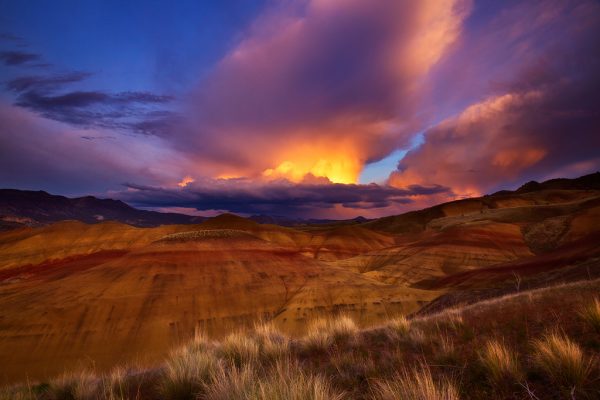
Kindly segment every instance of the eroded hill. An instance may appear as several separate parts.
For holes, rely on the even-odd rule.
[[[260,224],[227,213],[199,224],[139,228],[112,221],[90,225],[69,220],[42,227],[14,229],[0,234],[0,359],[7,360],[0,368],[0,377],[6,382],[49,377],[92,361],[99,369],[134,360],[151,364],[164,357],[170,348],[190,338],[199,328],[215,338],[259,320],[270,320],[287,333],[302,334],[312,319],[338,312],[349,314],[361,325],[368,327],[396,315],[424,312],[526,288],[600,275],[600,192],[594,186],[568,185],[561,181],[561,187],[540,187],[449,203],[425,210],[359,224],[334,224],[316,229]]]

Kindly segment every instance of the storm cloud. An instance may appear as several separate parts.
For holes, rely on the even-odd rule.
[[[200,211],[213,210],[224,210],[246,214],[292,215],[299,217],[312,217],[321,215],[338,216],[347,216],[347,214],[336,214],[341,210],[333,210],[337,207],[354,210],[353,213],[364,213],[372,209],[383,209],[411,203],[414,196],[448,193],[449,189],[438,185],[429,187],[414,185],[401,189],[373,184],[366,185],[344,184],[334,184],[322,179],[312,183],[294,183],[284,180],[262,183],[246,179],[226,180],[206,179],[192,183],[183,189],[179,188],[175,189],[131,184],[126,185],[129,190],[115,194],[118,198],[136,206],[157,208],[170,207],[193,208]]]
[[[299,181],[308,173],[342,183],[355,183],[365,163],[382,158],[394,149],[407,144],[412,134],[423,125],[423,78],[460,36],[461,24],[470,10],[470,1],[440,1],[401,2],[394,0],[355,0],[343,2],[314,0],[283,3],[267,11],[258,18],[239,44],[227,54],[189,97],[186,124],[175,130],[174,146],[196,158],[206,171],[214,176],[268,176]]]
[[[388,181],[396,187],[418,183],[423,184],[442,183],[451,187],[454,192],[466,195],[477,195],[520,184],[531,179],[541,180],[559,176],[576,176],[600,169],[600,113],[598,107],[600,99],[600,6],[597,2],[553,2],[554,8],[529,7],[512,9],[513,13],[519,12],[512,25],[502,25],[502,32],[511,31],[513,38],[511,48],[527,48],[530,55],[526,62],[521,61],[510,78],[495,83],[491,94],[486,98],[469,106],[457,116],[449,118],[426,132],[424,144],[406,155]],[[550,30],[555,31],[552,42],[544,41]],[[497,38],[493,32],[488,32],[487,38]],[[525,25],[523,20],[532,21]],[[521,14],[526,9],[529,14]]]

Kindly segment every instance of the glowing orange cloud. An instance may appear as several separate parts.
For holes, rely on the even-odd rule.
[[[343,183],[347,184],[356,183],[362,169],[363,163],[355,150],[347,148],[336,149],[331,146],[327,146],[322,143],[316,146],[306,145],[295,146],[295,148],[284,150],[282,157],[283,161],[280,162],[272,168],[268,168],[263,171],[262,176],[267,179],[277,179],[284,178],[293,182],[300,182],[309,176],[321,178],[325,178],[334,183]]]
[[[177,185],[182,188],[187,187],[187,186],[195,181],[192,177],[188,175],[183,178],[182,181],[178,182]]]
[[[423,128],[424,114],[418,112],[427,74],[459,37],[462,25],[470,6],[470,0],[402,2],[395,0],[309,0],[300,7],[277,7],[259,17],[236,47],[222,59],[193,94],[185,128],[173,130],[182,137],[176,143],[195,159],[198,169],[213,178],[243,177],[262,180],[286,179],[294,183],[321,177],[335,183],[356,183],[366,163],[381,159],[400,147],[408,144],[413,134]]]

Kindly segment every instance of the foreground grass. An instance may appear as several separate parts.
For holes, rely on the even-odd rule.
[[[599,280],[525,292],[460,308],[447,310],[435,315],[410,319],[398,317],[379,327],[361,330],[347,317],[317,320],[309,328],[305,338],[291,339],[269,324],[259,324],[249,331],[232,333],[218,343],[198,334],[186,345],[172,352],[162,366],[151,370],[119,368],[106,374],[97,374],[87,371],[62,376],[49,382],[4,389],[0,394],[0,399],[56,400],[67,399],[128,399],[285,400],[365,399],[374,400],[538,399],[600,399],[600,336],[597,325]]]

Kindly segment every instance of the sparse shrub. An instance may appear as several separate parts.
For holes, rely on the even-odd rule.
[[[308,374],[300,369],[297,364],[288,360],[278,362],[274,368],[268,371],[264,377],[256,370],[247,365],[243,368],[221,369],[207,390],[205,400],[338,400],[342,398],[342,394],[336,393],[325,379],[319,376]]]
[[[452,381],[446,378],[436,382],[433,378],[430,369],[427,365],[423,365],[419,369],[411,371],[405,370],[390,380],[379,382],[374,390],[373,399],[376,400],[459,400],[458,391]]]
[[[579,388],[584,384],[591,370],[591,360],[587,359],[579,346],[568,338],[563,335],[556,333],[549,333],[542,338],[534,342],[534,360],[537,366],[548,375],[551,381],[559,386],[570,389]]]
[[[183,347],[172,353],[166,362],[163,375],[160,384],[160,391],[164,399],[175,400],[180,400],[195,399],[197,395],[203,391],[208,381],[211,379],[218,367],[218,361],[214,353],[206,341],[198,337],[188,346]]]
[[[49,398],[53,400],[94,400],[98,392],[99,380],[92,372],[83,369],[81,372],[61,375],[61,377],[51,382],[48,392]]]
[[[258,343],[250,336],[242,332],[237,332],[229,335],[220,343],[217,352],[218,355],[237,367],[241,367],[244,365],[254,362],[259,358],[260,350]]]
[[[596,298],[592,302],[582,309],[580,313],[581,317],[597,332],[600,333],[600,299]]]
[[[479,356],[481,362],[487,372],[488,378],[493,385],[504,386],[516,383],[522,378],[522,373],[518,361],[517,354],[500,341],[492,339],[485,344]]]

